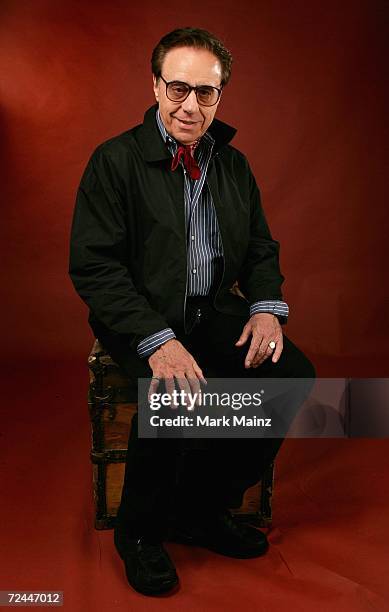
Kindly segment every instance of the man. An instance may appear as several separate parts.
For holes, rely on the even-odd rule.
[[[168,33],[159,43],[152,54],[153,87],[157,104],[146,112],[143,124],[100,145],[93,154],[81,180],[72,227],[70,272],[75,288],[90,310],[89,322],[96,336],[131,378],[152,377],[152,390],[163,380],[171,391],[176,383],[187,391],[199,389],[208,377],[279,377],[314,378],[313,366],[300,350],[282,333],[281,324],[287,321],[288,307],[282,298],[277,242],[272,239],[260,202],[258,189],[245,157],[229,144],[236,130],[214,118],[231,71],[232,57],[219,40],[204,30],[185,28]],[[252,527],[239,524],[227,510],[240,505],[244,491],[259,480],[280,447],[282,439],[250,440],[210,440],[184,446],[176,439],[138,439],[136,418],[134,418],[128,449],[125,478],[115,533],[115,545],[125,564],[128,581],[139,592],[156,595],[174,588],[178,582],[177,572],[162,543],[169,520],[181,539],[236,558],[260,556],[269,547],[265,535]],[[236,281],[243,296],[230,291]]]

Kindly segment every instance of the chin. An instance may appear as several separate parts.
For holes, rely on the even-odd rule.
[[[180,131],[179,133],[181,137],[187,139],[185,140],[190,140],[194,141],[201,137],[203,133],[203,132],[200,131],[188,133],[187,131],[183,130],[184,131]]]
[[[196,142],[197,139],[198,141],[199,136],[182,136],[182,137],[178,139],[180,140],[185,144],[190,144]]]
[[[190,135],[183,133],[177,133],[173,135],[175,139],[179,142],[183,144],[190,144],[195,142],[199,137],[199,136],[194,135]]]

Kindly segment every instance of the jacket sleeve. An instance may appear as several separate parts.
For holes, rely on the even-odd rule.
[[[262,208],[260,194],[254,177],[246,160],[248,174],[250,207],[250,223],[249,242],[245,259],[241,268],[238,280],[239,288],[251,304],[259,301],[276,300],[282,301],[282,295],[281,288],[284,278],[280,271],[279,262],[279,243],[273,240]]]
[[[128,269],[128,248],[129,234],[127,230],[126,208],[129,204],[126,200],[126,193],[123,181],[113,161],[98,147],[88,162],[81,180],[77,195],[71,230],[69,273],[76,291],[96,318],[106,326],[111,332],[128,336],[129,346],[135,350],[143,339],[169,326],[162,315],[152,309],[146,297],[138,293]]]

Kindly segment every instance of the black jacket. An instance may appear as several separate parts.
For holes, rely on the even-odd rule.
[[[164,328],[184,330],[184,312],[186,296],[187,266],[183,172],[179,169],[170,171],[171,156],[160,134],[155,117],[156,105],[145,113],[144,123],[101,144],[93,153],[81,179],[72,223],[69,272],[75,288],[90,310],[89,321],[97,336],[100,325],[114,334],[126,335],[130,346],[135,349],[142,339]],[[281,285],[283,281],[278,260],[279,244],[272,239],[261,205],[257,186],[245,156],[229,144],[236,130],[215,118],[209,129],[215,140],[213,155],[209,165],[207,177],[217,215],[224,252],[224,272],[214,296],[214,305],[219,311],[249,317],[249,305],[255,301],[271,299],[282,300]],[[236,280],[247,301],[229,291]]]

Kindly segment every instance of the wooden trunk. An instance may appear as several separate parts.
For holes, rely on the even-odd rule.
[[[119,367],[104,350],[97,339],[88,358],[90,378],[88,401],[92,432],[91,460],[93,465],[93,483],[95,514],[95,528],[100,529],[108,529],[114,526],[123,484],[128,441],[132,418],[137,408],[136,398],[133,389]],[[249,488],[245,494],[242,506],[237,510],[233,510],[234,514],[259,526],[269,526],[271,522],[271,502],[274,466],[272,465],[264,476],[262,483]]]

